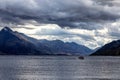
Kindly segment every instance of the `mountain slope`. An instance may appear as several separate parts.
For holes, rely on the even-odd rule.
[[[49,41],[47,40],[40,40],[40,43],[43,44],[51,49],[52,53],[57,54],[55,53],[62,54],[75,55],[89,55],[92,51],[92,50],[82,45],[79,45],[73,42],[69,43],[71,42],[66,42],[66,43],[62,41],[58,40]]]
[[[103,56],[120,56],[120,40],[116,40],[118,41],[114,41],[105,45],[94,53],[92,55],[98,56],[96,55],[100,56],[98,55]]]
[[[4,28],[0,31],[0,51],[7,54],[8,55],[12,55],[10,54],[15,55],[32,55],[30,54],[35,55],[43,54],[46,52],[43,52],[36,47],[38,46],[36,46],[32,43],[26,38],[24,36],[17,32],[12,31],[10,28],[6,27]]]

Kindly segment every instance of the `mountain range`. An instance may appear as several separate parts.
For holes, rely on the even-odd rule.
[[[4,27],[0,32],[0,54],[3,55],[88,55],[92,53],[94,51],[92,50],[87,47],[83,45],[80,45],[74,42],[64,42],[60,40],[53,40],[51,41],[43,39],[41,40],[36,39],[28,36],[22,33],[20,33],[16,31],[11,30],[9,27]]]

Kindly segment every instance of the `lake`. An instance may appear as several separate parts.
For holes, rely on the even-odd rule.
[[[85,59],[83,60],[78,59],[78,57],[74,56],[69,56],[71,57],[65,56],[58,56],[60,57],[54,56],[0,56],[0,80],[120,80],[120,57],[85,57]]]

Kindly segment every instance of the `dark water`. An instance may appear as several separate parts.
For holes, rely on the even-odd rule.
[[[85,57],[85,60],[80,60],[76,57],[47,57],[29,56],[0,56],[0,80],[120,80],[120,57]]]

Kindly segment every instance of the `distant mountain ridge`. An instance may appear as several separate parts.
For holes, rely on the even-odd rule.
[[[9,27],[4,27],[0,32],[0,54],[5,55],[89,55],[92,51],[92,50],[82,45],[79,45],[73,42],[69,43],[71,42],[66,42],[66,43],[62,41],[58,40],[49,41],[47,40],[38,40],[34,38],[24,35],[26,34],[20,33],[16,31],[11,30]]]
[[[101,48],[96,51],[96,52],[91,55],[96,56],[120,56],[120,40],[115,40],[117,41],[113,41],[105,45]]]
[[[45,40],[40,40],[40,43],[50,48],[52,52],[61,54],[65,54],[72,55],[70,54],[75,55],[81,55],[79,54],[84,55],[89,55],[92,51],[92,50],[82,45],[78,45],[77,43],[73,42],[64,42],[60,40],[55,40],[51,41]]]

